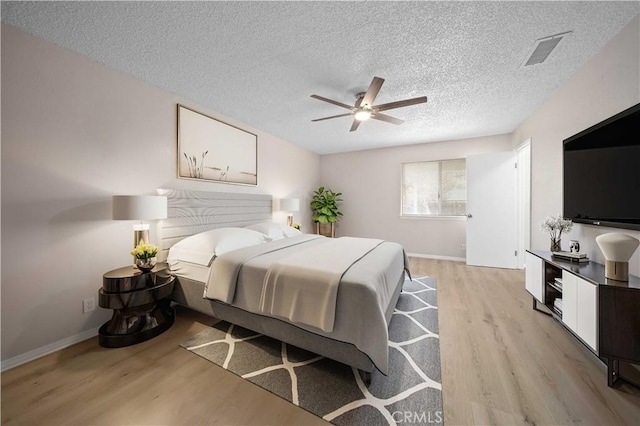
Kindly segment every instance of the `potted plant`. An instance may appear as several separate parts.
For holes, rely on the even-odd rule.
[[[324,187],[320,187],[318,190],[314,191],[311,203],[310,205],[313,213],[313,221],[316,222],[316,233],[322,235],[329,237],[335,237],[335,224],[343,214],[339,209],[338,202],[342,202],[342,193],[333,191]]]

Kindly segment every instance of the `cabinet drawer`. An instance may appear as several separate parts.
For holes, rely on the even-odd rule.
[[[563,307],[562,322],[569,328],[587,344],[593,350],[597,353],[597,286],[573,274],[563,270]]]
[[[563,287],[563,305],[562,320],[564,324],[577,334],[578,332],[578,325],[577,327],[578,316],[577,312],[578,308],[578,298],[577,277],[566,271],[562,271]]]
[[[545,303],[544,296],[544,261],[537,256],[527,253],[526,252],[525,263],[526,261],[525,278],[525,287],[527,291],[541,303]]]
[[[595,351],[598,352],[597,335],[597,286],[583,279],[576,277],[577,283],[577,332],[581,339]]]

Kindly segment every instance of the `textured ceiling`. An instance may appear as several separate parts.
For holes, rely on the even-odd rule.
[[[441,2],[18,2],[2,1],[2,21],[155,85],[181,95],[222,114],[322,154],[389,146],[509,133],[541,105],[640,11],[640,2]],[[374,75],[386,79],[375,104],[426,95],[428,103],[386,112],[407,122],[400,126],[372,120],[362,123],[357,132],[349,133],[352,119],[348,117],[312,123],[312,119],[343,113],[341,108],[309,97],[316,94],[353,105],[356,92],[365,91]],[[545,63],[526,68],[522,66],[536,39],[572,30]]]

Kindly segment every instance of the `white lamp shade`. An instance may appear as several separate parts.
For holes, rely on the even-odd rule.
[[[280,202],[280,210],[284,211],[289,212],[299,211],[299,199],[281,199]]]
[[[118,195],[113,197],[112,202],[113,206],[113,220],[150,220],[167,218],[167,197],[163,196],[150,196],[144,195],[126,196]]]
[[[608,233],[596,236],[596,241],[607,260],[617,262],[628,262],[640,244],[640,241],[626,234],[620,233]]]

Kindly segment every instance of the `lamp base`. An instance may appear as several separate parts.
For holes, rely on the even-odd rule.
[[[145,224],[141,225],[134,225],[134,232],[133,237],[134,235],[133,248],[137,247],[139,243],[143,241],[149,244],[149,226]],[[133,263],[134,267],[137,267],[136,260],[137,260],[135,256],[133,256]]]
[[[288,226],[292,226],[293,224],[293,215],[289,214],[291,215],[288,215],[287,220],[287,224]]]
[[[134,248],[142,241],[149,243],[149,229],[135,229],[134,232]]]
[[[620,281],[628,281],[629,277],[629,266],[628,262],[618,262],[609,260],[605,260],[605,277],[609,279]]]

